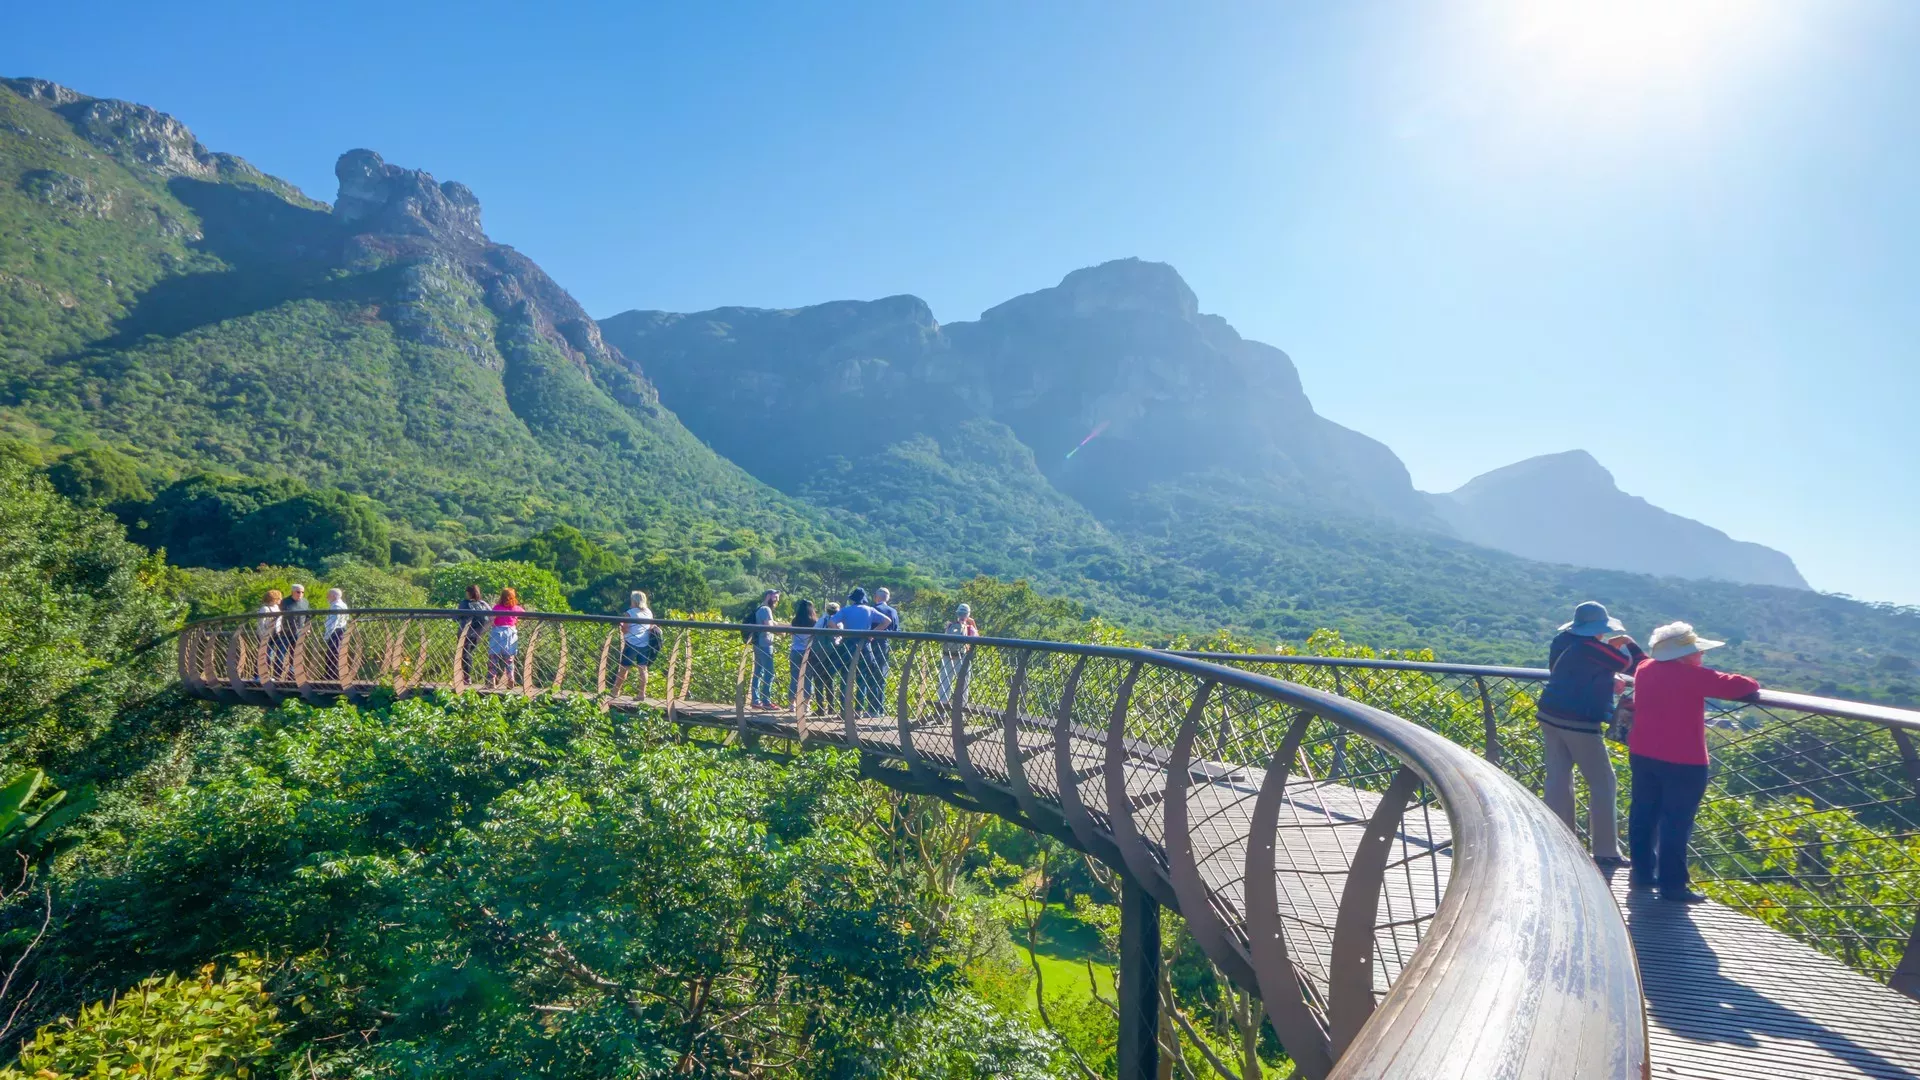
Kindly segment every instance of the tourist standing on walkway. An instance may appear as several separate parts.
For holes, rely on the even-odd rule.
[[[489,634],[488,679],[490,685],[499,686],[509,685],[515,680],[518,642],[516,613],[526,610],[520,606],[515,588],[504,587],[492,609],[495,613]]]
[[[788,651],[789,657],[789,686],[788,705],[799,706],[803,700],[801,695],[804,688],[810,698],[812,692],[811,681],[805,677],[810,663],[807,658],[813,635],[796,633],[789,635]],[[819,621],[810,600],[802,599],[796,602],[790,624],[797,628],[813,628]]]
[[[486,637],[491,616],[486,613],[491,611],[491,605],[485,601],[480,584],[468,584],[465,597],[457,606],[460,611],[472,613],[459,619],[460,631],[460,657],[462,685],[470,688],[474,682],[477,655],[482,642]]]
[[[292,614],[291,618],[283,617],[270,645],[274,675],[276,679],[292,681],[295,652],[300,637],[307,631],[304,613],[310,610],[303,584],[292,584],[287,597],[279,607],[283,615]]]
[[[891,643],[886,637],[872,639],[870,643],[873,658],[874,676],[871,686],[870,700],[861,702],[862,710],[872,715],[884,714],[884,689],[890,668],[891,654]],[[884,587],[875,589],[873,608],[886,617],[890,625],[884,629],[897,632],[901,627],[901,615],[890,603],[890,590]]]
[[[350,617],[347,613],[349,609],[342,590],[336,587],[328,590],[326,597],[328,612],[324,621],[324,628],[326,651],[325,676],[328,681],[337,683],[341,681],[341,659]]]
[[[883,685],[876,685],[874,663],[867,637],[849,635],[841,652],[845,663],[852,665],[857,708],[864,710],[870,700],[878,701],[883,694]],[[829,618],[829,625],[835,628],[856,631],[886,630],[892,625],[888,617],[869,604],[866,591],[862,588],[854,588],[849,595],[847,604]]]
[[[753,650],[753,667],[751,689],[751,703],[754,708],[770,709],[775,707],[772,699],[775,676],[775,660],[771,632],[763,630],[750,633]],[[754,626],[772,626],[775,621],[774,611],[780,595],[776,590],[768,589],[763,594],[760,603],[747,620]]]
[[[958,671],[965,658],[967,646],[955,644],[943,644],[939,674],[939,702],[943,705],[948,703]],[[961,603],[956,606],[953,616],[943,628],[943,635],[963,637],[978,637],[978,631],[970,612],[970,605]]]
[[[1725,643],[1699,637],[1691,625],[1678,621],[1655,629],[1648,644],[1648,658],[1635,668],[1635,717],[1629,738],[1632,789],[1629,810],[1629,847],[1633,862],[1630,884],[1637,889],[1657,888],[1662,900],[1695,904],[1707,898],[1690,888],[1687,858],[1691,830],[1709,778],[1704,704],[1708,698],[1739,700],[1757,693],[1760,684],[1752,678],[1704,667],[1702,654]]]
[[[812,714],[824,714],[838,709],[845,665],[841,639],[834,635],[816,634],[808,653],[807,695]],[[837,602],[829,600],[815,625],[822,628],[832,625],[842,606]]]
[[[1602,731],[1614,716],[1619,678],[1647,656],[1601,603],[1589,601],[1576,606],[1573,621],[1563,625],[1549,648],[1550,676],[1538,700],[1537,715],[1545,759],[1545,802],[1572,829],[1577,829],[1572,773],[1576,765],[1587,782],[1589,827],[1593,857],[1602,868],[1611,869],[1622,864],[1618,846],[1616,777]]]
[[[257,609],[257,634],[261,648],[261,659],[259,675],[262,681],[267,681],[277,676],[277,666],[272,655],[281,636],[283,621],[280,613],[283,596],[278,589],[269,589],[264,596],[262,606]]]
[[[618,699],[631,670],[639,669],[634,698],[644,703],[650,667],[663,643],[664,635],[660,627],[650,622],[640,621],[654,619],[647,596],[643,591],[635,590],[630,593],[630,607],[623,612],[628,621],[621,624],[622,643],[619,665],[610,696]]]

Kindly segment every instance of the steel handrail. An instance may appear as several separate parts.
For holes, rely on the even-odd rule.
[[[1532,794],[1489,762],[1433,732],[1383,710],[1338,695],[1178,653],[1128,647],[897,631],[868,631],[524,611],[512,613],[518,625],[545,623],[594,627],[639,623],[696,634],[738,635],[743,632],[934,644],[936,657],[961,649],[970,659],[997,649],[1017,658],[1016,684],[1031,658],[1045,653],[1075,659],[1073,679],[1089,660],[1111,661],[1128,672],[1105,739],[1108,790],[1131,803],[1126,775],[1131,768],[1128,689],[1149,669],[1192,680],[1192,702],[1172,755],[1187,766],[1168,769],[1166,805],[1186,809],[1186,789],[1203,775],[1190,756],[1196,724],[1210,697],[1224,703],[1234,692],[1284,709],[1293,726],[1292,746],[1313,716],[1385,750],[1433,793],[1451,829],[1450,876],[1427,929],[1386,994],[1353,1032],[1334,1031],[1337,1061],[1317,1062],[1304,1042],[1290,1045],[1306,1074],[1343,1077],[1644,1076],[1647,1068],[1645,1020],[1633,950],[1610,893],[1572,837]],[[1155,803],[1151,799],[1109,819],[1119,870],[1158,877],[1154,892],[1181,907],[1204,945],[1231,970],[1248,955],[1232,943],[1235,927],[1218,926],[1209,903],[1185,904],[1141,835],[1139,817]],[[182,676],[201,635],[227,632],[229,643],[260,636],[258,622],[274,613],[251,612],[194,621],[180,633]],[[419,620],[490,626],[493,612],[440,609],[363,609],[343,612],[361,624]],[[1300,1020],[1302,1004],[1275,999],[1300,988],[1292,969],[1255,971],[1277,1029]],[[981,777],[968,760],[960,689],[952,708],[956,768],[971,790]],[[904,683],[900,694],[902,753],[911,766],[926,766],[910,745]],[[1284,779],[1292,755],[1276,754],[1270,762],[1230,765],[1237,774],[1264,767]],[[776,731],[784,719],[749,715],[741,706],[741,731]],[[1402,808],[1382,799],[1374,820],[1396,830]],[[1062,715],[1056,729],[1070,741],[1092,743]],[[315,608],[278,617],[309,621],[340,612]],[[1174,865],[1182,865],[1186,837],[1170,837]],[[1009,747],[1015,724],[1032,722],[1006,706]],[[1270,954],[1256,933],[1248,944],[1256,961]],[[874,751],[848,728],[848,742],[856,749]],[[270,691],[292,697],[296,688],[282,683]],[[1064,778],[1072,763],[1056,746]],[[399,657],[409,647],[403,629]],[[1359,973],[1370,989],[1370,968]]]
[[[1174,654],[1219,663],[1247,663],[1372,670],[1390,670],[1517,679],[1544,682],[1550,677],[1549,669],[1372,658],[1349,658],[1268,654],[1244,654],[1180,649]],[[1805,713],[1853,719],[1920,732],[1920,710],[1869,702],[1863,702],[1762,688],[1757,694],[1742,699],[1720,699],[1768,706]]]

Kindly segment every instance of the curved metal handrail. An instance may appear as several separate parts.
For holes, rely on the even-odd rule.
[[[324,609],[284,616],[263,635],[256,613],[190,623],[179,636],[180,679],[190,694],[253,703],[476,687],[502,693],[606,695],[621,654],[620,623],[656,624],[663,640],[649,658],[654,692],[612,704],[661,708],[673,721],[861,750],[866,774],[909,789],[931,790],[1054,834],[1113,865],[1178,910],[1224,972],[1257,992],[1303,1077],[1644,1077],[1647,1067],[1645,1019],[1632,947],[1607,887],[1568,832],[1527,791],[1489,762],[1392,713],[1315,688],[1168,652],[1098,645],[522,612],[510,654],[477,633],[490,614],[411,609],[351,612],[347,633],[323,634]],[[795,699],[770,708],[753,707],[782,652]],[[771,633],[798,646],[755,654],[741,632]]]
[[[1766,689],[1748,698],[1715,702],[1708,715],[1714,767],[1690,852],[1704,889],[1720,900],[1920,1000],[1920,710]],[[1346,696],[1380,706],[1468,746],[1538,793],[1543,787],[1543,763],[1533,728],[1537,687],[1549,677],[1547,669],[1402,660],[1184,651],[1183,656],[1326,681]]]

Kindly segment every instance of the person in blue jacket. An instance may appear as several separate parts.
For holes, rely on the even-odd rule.
[[[876,678],[878,671],[869,637],[848,635],[842,647],[845,662],[853,666],[856,708],[866,711],[870,702],[880,700],[883,695],[883,683]],[[885,631],[893,626],[892,620],[869,603],[866,591],[862,588],[854,588],[849,595],[847,604],[828,618],[827,625],[836,629]]]
[[[1613,717],[1621,681],[1646,655],[1600,602],[1589,601],[1576,606],[1573,620],[1562,627],[1549,648],[1550,676],[1538,699],[1537,714],[1545,758],[1545,802],[1571,828],[1576,828],[1573,770],[1577,766],[1588,785],[1590,838],[1594,859],[1604,870],[1626,865],[1619,852],[1617,829],[1617,786],[1603,732]]]

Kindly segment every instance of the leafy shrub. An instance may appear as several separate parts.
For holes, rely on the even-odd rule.
[[[244,956],[218,975],[212,963],[201,968],[196,978],[148,978],[118,998],[87,1004],[75,1015],[43,1027],[22,1049],[17,1064],[0,1070],[0,1080],[59,1080],[100,1077],[182,1078],[186,1077],[255,1077],[277,1057],[277,1038],[286,1028],[262,987],[259,960]]]

